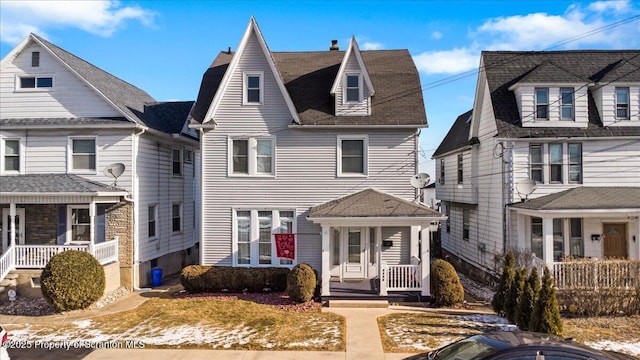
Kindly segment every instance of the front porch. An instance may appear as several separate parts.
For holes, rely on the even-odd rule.
[[[432,223],[443,219],[442,215],[425,206],[369,189],[311,208],[308,219],[315,223],[320,224],[322,229],[322,241],[321,294],[324,299],[351,298],[382,298],[397,297],[402,293],[412,293],[418,296],[430,297],[429,266],[430,253],[429,244]]]

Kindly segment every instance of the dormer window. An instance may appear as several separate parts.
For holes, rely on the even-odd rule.
[[[264,96],[263,91],[263,72],[256,72],[254,73],[244,73],[244,84],[243,105],[262,105]]]
[[[535,118],[542,120],[549,120],[549,88],[535,88],[535,98],[536,114]]]
[[[346,102],[361,102],[361,75],[357,74],[346,74]]]
[[[560,88],[561,100],[561,120],[574,120],[574,92],[573,88]]]
[[[621,120],[630,120],[629,113],[629,88],[625,87],[616,87],[615,90],[616,119]]]

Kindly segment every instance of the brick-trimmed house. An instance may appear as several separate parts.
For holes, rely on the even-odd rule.
[[[0,79],[0,208],[2,214],[2,255],[0,266],[2,278],[15,269],[37,269],[29,274],[36,278],[52,254],[71,248],[90,251],[103,263],[111,276],[110,286],[140,287],[150,283],[150,268],[162,267],[165,274],[178,271],[184,263],[193,261],[188,254],[198,249],[199,145],[197,133],[185,126],[193,102],[157,102],[144,91],[98,68],[32,33],[2,60]]]
[[[366,292],[387,295],[387,290],[414,290],[429,296],[428,261],[418,264],[420,231],[441,218],[440,214],[414,201],[419,193],[409,183],[417,168],[419,131],[427,125],[418,73],[408,50],[360,51],[354,37],[344,51],[339,51],[336,41],[327,51],[301,52],[271,52],[252,17],[236,51],[221,51],[204,75],[196,103],[191,114],[191,127],[201,130],[202,158],[202,233],[201,264],[246,267],[277,266],[289,267],[301,262],[308,263],[322,275],[322,296],[333,296],[350,280],[366,280]],[[277,257],[275,237],[277,233],[294,233],[296,248],[294,260]],[[422,246],[423,255],[428,259],[429,246]],[[390,277],[399,281],[394,284],[389,283]]]
[[[559,274],[560,263],[568,257],[599,259],[613,258],[640,259],[640,100],[640,50],[625,51],[483,52],[473,110],[459,116],[434,154],[438,179],[436,197],[442,201],[442,212],[450,217],[441,231],[443,249],[477,268],[489,272],[494,271],[494,258],[510,248],[532,253]]]

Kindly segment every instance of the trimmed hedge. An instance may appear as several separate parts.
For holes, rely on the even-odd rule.
[[[462,303],[464,300],[464,291],[454,267],[446,261],[441,259],[436,259],[431,266],[431,290],[434,302],[438,306],[450,306]]]
[[[285,291],[287,287],[287,277],[290,271],[288,268],[278,268],[274,267],[262,268],[255,268],[191,265],[182,269],[180,276],[180,282],[187,292],[193,293],[219,292],[224,290],[235,293],[245,291],[255,293],[268,291],[279,292]]]
[[[41,274],[41,291],[45,299],[59,311],[64,311],[84,309],[102,297],[105,291],[106,281],[104,269],[94,256],[86,252],[74,250],[68,250],[53,256],[47,264]]]
[[[295,266],[288,275],[287,282],[287,293],[291,299],[298,303],[306,303],[312,299],[316,288],[317,282],[315,271],[309,264],[301,263]]]

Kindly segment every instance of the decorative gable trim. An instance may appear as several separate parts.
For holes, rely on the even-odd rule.
[[[289,95],[270,51],[256,22],[254,17],[251,18],[240,43],[226,71],[203,120],[203,124],[213,121],[213,117],[226,91],[231,79],[232,75],[236,70],[245,50],[250,37],[254,33],[265,56],[278,86],[281,92],[292,117],[293,123],[300,124],[300,121],[297,112]]]
[[[330,94],[335,95],[343,79],[346,74],[346,68],[348,60],[353,53],[358,63],[359,67],[362,72],[362,77],[369,91],[367,95],[372,97],[375,93],[370,77],[363,60],[356,40],[353,35],[346,51],[338,72],[331,89]]]

